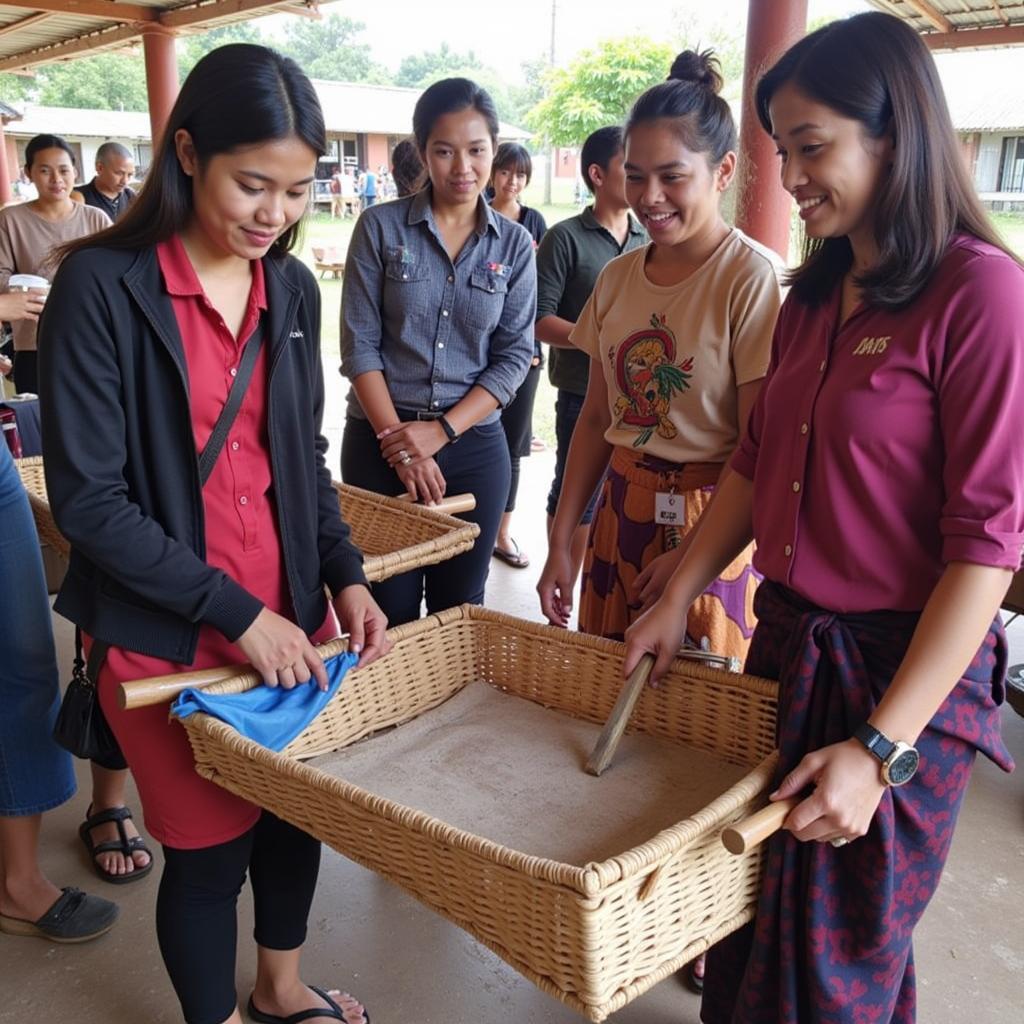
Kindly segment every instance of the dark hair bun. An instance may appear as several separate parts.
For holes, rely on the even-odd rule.
[[[700,52],[689,50],[684,51],[677,55],[669,72],[668,79],[691,83],[704,88],[715,94],[720,93],[724,81],[720,69],[720,63],[713,50],[709,49]]]

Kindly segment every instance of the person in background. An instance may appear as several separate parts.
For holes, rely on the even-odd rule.
[[[343,167],[341,182],[341,193],[345,217],[358,217],[359,207],[359,196],[357,179],[352,167]]]
[[[372,169],[368,168],[362,174],[360,179],[359,190],[362,209],[365,210],[374,205],[377,200],[377,175]]]
[[[37,535],[28,500],[6,443],[0,442],[0,581],[0,616],[4,624],[4,655],[0,662],[0,841],[0,934],[41,937],[59,943],[75,943],[98,937],[110,929],[119,914],[116,904],[72,887],[58,888],[42,873],[38,857],[42,814],[72,798],[76,788],[71,756],[54,743],[52,733],[60,702],[57,660],[54,650],[49,604]],[[34,295],[14,293],[0,296],[0,318],[11,321],[36,318],[42,306]]]
[[[403,139],[396,144],[392,153],[392,175],[398,198],[413,194],[422,188],[426,179],[425,169],[414,140],[410,139]]]
[[[497,113],[489,94],[467,78],[452,78],[434,83],[418,98],[412,129],[429,177],[426,187],[414,195],[366,210],[357,223],[348,252],[341,310],[342,373],[352,382],[342,446],[342,478],[348,483],[391,496],[403,492],[430,505],[449,493],[471,492],[477,507],[463,516],[481,527],[472,550],[442,564],[406,573],[375,585],[373,590],[393,625],[418,618],[425,595],[428,613],[466,602],[482,604],[495,539],[509,489],[510,462],[499,410],[511,402],[527,373],[534,350],[533,331],[536,281],[532,239],[526,230],[491,210],[481,194],[489,179],[498,129]]]
[[[0,292],[8,291],[8,279],[14,274],[29,274],[51,279],[55,269],[52,253],[56,247],[109,226],[110,220],[103,212],[74,202],[69,195],[74,188],[75,170],[74,154],[67,142],[57,135],[39,135],[30,140],[25,149],[25,171],[38,191],[37,199],[0,210]],[[31,320],[21,320],[14,325],[15,354],[13,375],[16,388],[21,393],[38,393],[37,368],[36,323]]]
[[[344,217],[343,176],[342,169],[339,165],[332,174],[329,180],[330,210],[332,219],[341,219]]]
[[[492,554],[514,568],[526,568],[529,564],[529,557],[511,536],[511,522],[519,486],[521,459],[531,454],[533,409],[543,361],[543,355],[540,343],[535,336],[533,359],[526,378],[519,388],[513,400],[502,411],[501,420],[509,449],[511,464],[511,484]],[[503,143],[498,146],[492,167],[491,184],[494,194],[490,202],[492,208],[510,220],[523,226],[529,233],[536,249],[548,228],[540,212],[521,203],[521,194],[529,184],[532,174],[532,161],[528,150],[516,143]]]
[[[96,174],[89,184],[79,186],[77,190],[86,204],[101,210],[113,221],[117,221],[134,201],[136,194],[129,186],[135,175],[135,166],[133,154],[127,147],[117,142],[110,141],[102,144],[97,150],[95,164]]]
[[[554,224],[548,231],[537,249],[538,295],[536,337],[549,345],[548,378],[556,390],[555,414],[556,448],[555,472],[547,500],[547,529],[550,534],[560,495],[570,443],[586,394],[591,358],[568,340],[603,268],[611,259],[646,244],[647,234],[630,212],[626,197],[622,129],[617,125],[596,130],[585,140],[580,153],[581,169],[592,204],[575,216]],[[594,489],[570,543],[573,578],[579,575],[599,489]]]
[[[999,734],[1008,646],[998,609],[1020,560],[1024,529],[1024,463],[1019,414],[1024,398],[1024,267],[1000,240],[982,208],[964,162],[932,54],[916,31],[890,14],[869,13],[830,23],[792,46],[759,82],[753,108],[779,148],[782,183],[799,208],[807,240],[775,331],[771,368],[727,478],[660,600],[627,631],[626,674],[646,651],[657,656],[651,679],[661,677],[679,644],[691,600],[753,537],[763,581],[756,594],[757,627],[745,670],[780,681],[776,737],[780,755],[770,800],[791,800],[781,831],[769,839],[756,919],[709,950],[701,1020],[708,1024],[913,1024],[917,1010],[912,934],[938,885],[974,762],[980,752],[1006,771],[1014,766]]]
[[[256,973],[247,1016],[255,1021],[366,1022],[366,1012],[355,998],[304,984],[299,967],[321,858],[318,840],[197,775],[185,732],[163,706],[125,711],[115,698],[121,681],[192,669],[249,662],[270,687],[327,686],[327,672],[314,644],[346,632],[363,665],[387,649],[386,622],[370,594],[324,461],[320,294],[311,270],[291,254],[326,142],[323,115],[313,86],[295,62],[261,45],[231,44],[214,49],[194,66],[174,103],[145,187],[125,216],[102,235],[68,246],[41,323],[42,420],[46,479],[55,522],[71,545],[70,566],[55,607],[82,628],[88,647],[105,646],[97,690],[101,707],[134,772],[150,833],[164,846],[164,867],[156,903],[156,925],[161,954],[188,1024],[242,1024],[236,989],[237,899],[248,874],[253,886]],[[214,435],[229,397],[252,369],[227,433]]]

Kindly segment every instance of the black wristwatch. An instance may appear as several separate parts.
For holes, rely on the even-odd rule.
[[[442,415],[437,419],[446,436],[449,443],[454,443],[458,440],[460,435],[456,432],[454,428],[444,415]]]
[[[901,741],[892,741],[866,721],[856,731],[854,736],[872,754],[880,761],[882,778],[886,785],[892,787],[904,785],[913,777],[917,770],[920,758],[917,750],[909,744]]]

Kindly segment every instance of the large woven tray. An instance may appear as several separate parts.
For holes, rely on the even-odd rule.
[[[376,582],[421,566],[436,564],[472,549],[480,529],[477,525],[423,506],[414,505],[348,485],[335,483],[342,513],[352,529],[352,540],[364,554],[364,570],[368,581]],[[48,545],[66,561],[69,553],[69,544],[56,527],[48,503],[42,457],[29,457],[15,461],[28,495],[40,540]]]
[[[667,739],[750,769],[746,775],[699,811],[626,850],[597,863],[567,864],[503,846],[304,764],[303,759],[337,750],[381,730],[407,722],[440,704],[471,682],[484,681],[548,708],[593,723],[595,740],[621,689],[623,645],[523,621],[476,607],[462,606],[393,630],[394,648],[388,656],[350,675],[337,695],[304,733],[279,754],[257,745],[218,720],[197,713],[185,721],[199,773],[227,789],[265,807],[390,880],[477,938],[539,987],[594,1021],[601,1021],[753,917],[761,864],[760,846],[738,858],[727,853],[720,840],[722,829],[763,805],[773,767],[776,683],[677,660],[659,689],[645,688],[631,720],[631,730]],[[219,687],[223,693],[239,689],[238,679]]]

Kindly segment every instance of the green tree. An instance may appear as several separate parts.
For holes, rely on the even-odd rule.
[[[178,59],[180,78],[184,79],[199,60],[205,55],[218,47],[234,43],[250,43],[267,45],[267,41],[255,24],[247,22],[237,22],[186,37],[179,52]]]
[[[578,145],[585,137],[600,127],[622,121],[636,97],[651,85],[664,80],[674,56],[672,47],[641,36],[635,36],[600,42],[596,49],[582,51],[565,69],[553,69],[546,74],[547,95],[528,112],[527,124],[553,146]]]
[[[407,56],[402,59],[394,79],[394,84],[405,87],[419,88],[445,77],[452,77],[458,74],[465,76],[472,77],[469,73],[481,69],[482,65],[472,50],[463,54],[452,50],[443,42],[438,50]]]
[[[148,106],[144,65],[142,57],[111,53],[101,53],[95,56],[48,66],[39,73],[40,87],[38,102],[44,105],[91,109],[146,111]]]
[[[0,77],[0,100],[11,105],[16,105],[31,98],[37,88],[37,82],[35,77],[2,73]]]
[[[295,59],[310,77],[339,81],[357,82],[380,77],[380,68],[372,59],[370,45],[361,39],[365,24],[334,13],[319,21],[300,18],[290,20],[286,26],[283,40],[273,44],[282,52]]]

